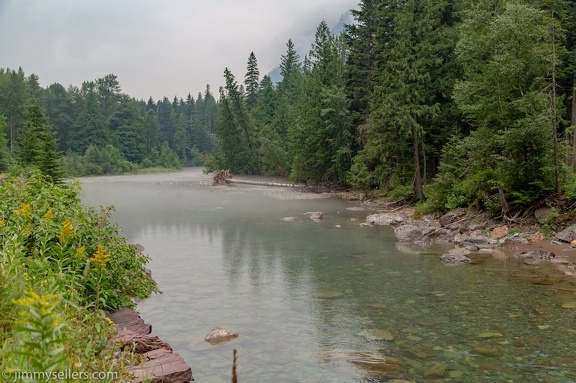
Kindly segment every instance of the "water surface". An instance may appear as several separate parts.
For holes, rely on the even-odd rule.
[[[138,304],[138,310],[146,321],[153,324],[153,333],[169,343],[192,367],[197,382],[230,382],[232,349],[237,348],[239,382],[386,382],[394,378],[417,382],[576,382],[576,310],[562,309],[562,304],[576,301],[576,286],[568,280],[544,286],[535,283],[541,278],[553,276],[554,270],[485,258],[477,265],[450,267],[439,263],[440,249],[413,249],[396,245],[391,227],[360,227],[369,211],[357,211],[362,205],[331,198],[298,199],[300,195],[260,186],[209,187],[198,168],[170,174],[92,178],[83,180],[84,204],[116,206],[114,218],[130,241],[144,246],[152,261],[149,266],[163,293]],[[239,332],[241,337],[215,347],[202,340],[215,325]],[[309,211],[323,211],[326,217],[318,224],[302,214]],[[282,221],[282,217],[295,217],[293,222]]]

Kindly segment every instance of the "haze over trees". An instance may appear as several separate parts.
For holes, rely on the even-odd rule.
[[[68,172],[99,174],[152,166],[205,165],[208,170],[229,169],[234,173],[281,175],[297,181],[382,193],[395,198],[427,201],[422,210],[444,210],[471,205],[499,213],[503,204],[526,206],[547,196],[563,192],[570,198],[576,198],[576,133],[576,4],[567,0],[439,0],[362,0],[352,14],[355,21],[335,36],[325,22],[319,23],[309,53],[302,55],[290,39],[280,60],[281,81],[274,83],[268,75],[261,75],[255,52],[248,53],[246,73],[238,75],[225,68],[223,85],[216,101],[209,88],[195,97],[140,101],[122,93],[117,77],[111,74],[78,87],[53,84],[43,90],[36,75],[25,76],[22,70],[0,70],[0,122],[4,135],[0,135],[0,167],[16,156],[19,139],[27,130],[27,108],[34,99],[51,127]]]
[[[51,158],[54,163],[49,174],[55,179],[62,177],[64,171],[70,175],[106,174],[132,171],[138,168],[157,167],[175,168],[192,165],[200,165],[215,146],[214,125],[218,115],[218,105],[208,85],[204,93],[198,93],[196,100],[189,94],[186,100],[175,98],[171,101],[166,97],[156,102],[151,99],[147,101],[137,100],[123,93],[117,76],[110,74],[96,80],[84,82],[81,87],[70,86],[66,88],[58,83],[42,88],[36,75],[26,76],[23,70],[0,69],[0,170],[7,169],[10,164],[46,168],[46,158],[40,161],[35,153],[44,152],[43,156]]]

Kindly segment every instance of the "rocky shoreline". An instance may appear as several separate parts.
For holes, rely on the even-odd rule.
[[[396,239],[400,243],[416,245],[424,248],[435,245],[446,249],[446,253],[441,257],[441,261],[447,264],[459,264],[474,263],[476,259],[488,256],[503,260],[513,258],[530,265],[537,265],[543,263],[552,263],[561,275],[568,278],[576,278],[576,224],[559,232],[544,235],[536,220],[534,225],[527,226],[515,225],[507,226],[480,213],[464,209],[458,209],[440,217],[428,216],[414,219],[414,208],[410,206],[390,207],[377,201],[363,202],[367,208],[376,212],[367,216],[363,226],[385,225],[394,227]]]
[[[187,383],[193,381],[192,370],[178,353],[173,352],[171,346],[157,337],[151,334],[152,326],[147,324],[135,311],[125,308],[114,313],[109,313],[108,316],[116,325],[117,333],[117,340],[119,341],[121,350],[131,351],[142,356],[142,362],[129,368],[133,378],[130,382],[135,383],[149,382],[152,383]]]

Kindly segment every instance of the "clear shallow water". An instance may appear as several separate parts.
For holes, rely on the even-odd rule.
[[[348,210],[359,205],[334,199],[278,200],[278,190],[249,186],[211,188],[198,182],[204,177],[198,168],[179,173],[142,176],[105,177],[83,180],[84,204],[116,206],[114,217],[130,241],[143,245],[152,259],[150,268],[163,293],[138,304],[138,310],[146,321],[153,324],[153,333],[166,341],[191,365],[197,382],[230,382],[233,347],[237,349],[239,382],[386,382],[394,378],[417,382],[576,382],[576,310],[561,309],[563,303],[576,302],[576,286],[568,280],[542,286],[534,282],[552,275],[553,270],[484,258],[478,265],[448,267],[439,262],[440,250],[421,250],[395,245],[392,229],[384,227],[364,228],[359,226],[369,212]],[[216,325],[240,332],[240,338],[213,347],[202,339]],[[318,224],[301,214],[308,211],[323,211],[327,216]],[[294,223],[280,220],[284,216],[294,216]]]

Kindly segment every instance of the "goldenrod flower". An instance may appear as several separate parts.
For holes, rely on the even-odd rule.
[[[30,203],[26,203],[21,205],[21,208],[15,211],[15,214],[23,217],[27,217],[31,215],[31,208]]]
[[[74,366],[78,368],[82,366],[82,363],[80,362],[76,362],[75,361]]]
[[[0,228],[4,226],[4,222],[1,218],[0,221]]]
[[[106,319],[107,323],[111,326],[115,325],[115,321],[114,323],[109,317],[104,318]]]
[[[58,233],[58,238],[61,244],[65,244],[71,239],[75,236],[74,230],[73,230],[71,222],[67,219],[66,219],[59,234]]]
[[[105,267],[106,265],[110,260],[110,254],[105,254],[104,249],[99,245],[98,244],[97,249],[97,250],[90,259],[92,262],[100,266],[101,267]]]
[[[47,211],[44,216],[45,220],[50,221],[52,219],[53,215],[53,211],[51,209]]]
[[[85,247],[84,245],[82,246],[76,250],[76,254],[78,257],[82,257],[84,255],[85,251]]]

